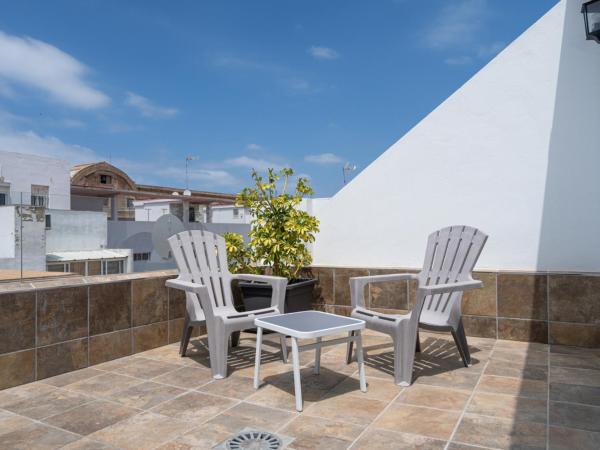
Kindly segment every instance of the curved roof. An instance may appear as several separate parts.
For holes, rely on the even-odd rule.
[[[114,166],[104,161],[92,163],[80,164],[72,167],[70,172],[71,184],[75,184],[90,174],[99,171],[111,172],[122,177],[129,184],[131,189],[134,190],[137,188],[136,184],[126,173]]]

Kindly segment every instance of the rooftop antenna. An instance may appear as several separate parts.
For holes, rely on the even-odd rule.
[[[189,189],[189,164],[194,160],[198,159],[198,157],[188,154],[186,157],[185,161],[186,179],[186,188],[184,192],[183,191],[183,195],[187,196],[191,196],[191,192]]]
[[[357,167],[355,164],[351,164],[348,162],[347,161],[343,167],[343,178],[344,186],[347,182],[347,177],[349,173],[354,171],[358,168]]]

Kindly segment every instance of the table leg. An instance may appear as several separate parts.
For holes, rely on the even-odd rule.
[[[293,370],[294,378],[295,399],[297,411],[302,411],[303,403],[302,399],[301,384],[300,371],[299,352],[297,340],[295,337],[291,337],[292,349]]]
[[[362,338],[360,329],[356,333],[356,355],[359,368],[359,372],[360,388],[362,392],[366,392],[367,390],[366,382],[365,377],[365,373],[363,353]]]
[[[316,341],[317,345],[315,349],[315,357],[314,370],[314,374],[319,374],[320,372],[320,368],[321,348],[320,343],[322,339],[320,337],[316,339]]]
[[[256,342],[255,366],[254,375],[254,389],[258,389],[259,385],[260,368],[261,360],[261,355],[262,337],[263,331],[262,327],[257,327]]]

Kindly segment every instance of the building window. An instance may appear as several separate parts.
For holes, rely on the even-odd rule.
[[[100,184],[112,184],[112,176],[104,174],[101,174],[99,177]]]
[[[102,260],[102,275],[118,274],[123,273],[123,260]]]
[[[62,273],[69,272],[70,270],[70,264],[68,263],[55,263],[51,264],[47,264],[47,271],[50,272],[58,272]]]
[[[45,227],[47,230],[51,229],[51,216],[50,214],[46,214],[45,217]]]
[[[131,198],[127,198],[126,202],[127,208],[134,208],[134,203],[133,203],[135,199]]]
[[[31,205],[33,206],[48,207],[48,201],[49,187],[41,185],[31,185]]]
[[[239,208],[233,208],[233,218],[238,218],[239,216]]]
[[[151,256],[151,252],[145,252],[141,253],[134,253],[134,261],[149,261]]]
[[[0,193],[0,206],[8,205],[7,204],[7,195],[4,193]]]
[[[196,211],[194,207],[189,207],[189,222],[196,222]]]

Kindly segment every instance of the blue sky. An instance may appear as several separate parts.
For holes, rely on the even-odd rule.
[[[317,196],[331,196],[342,186],[342,167],[346,160],[358,166],[358,173],[468,79],[555,4],[555,0],[475,0],[279,1],[56,1],[0,0],[0,150],[30,152],[67,159],[74,163],[107,160],[128,172],[137,182],[177,186],[185,185],[185,157],[188,153],[199,158],[191,163],[190,188],[234,193],[248,183],[251,167],[288,166],[311,179]]]

